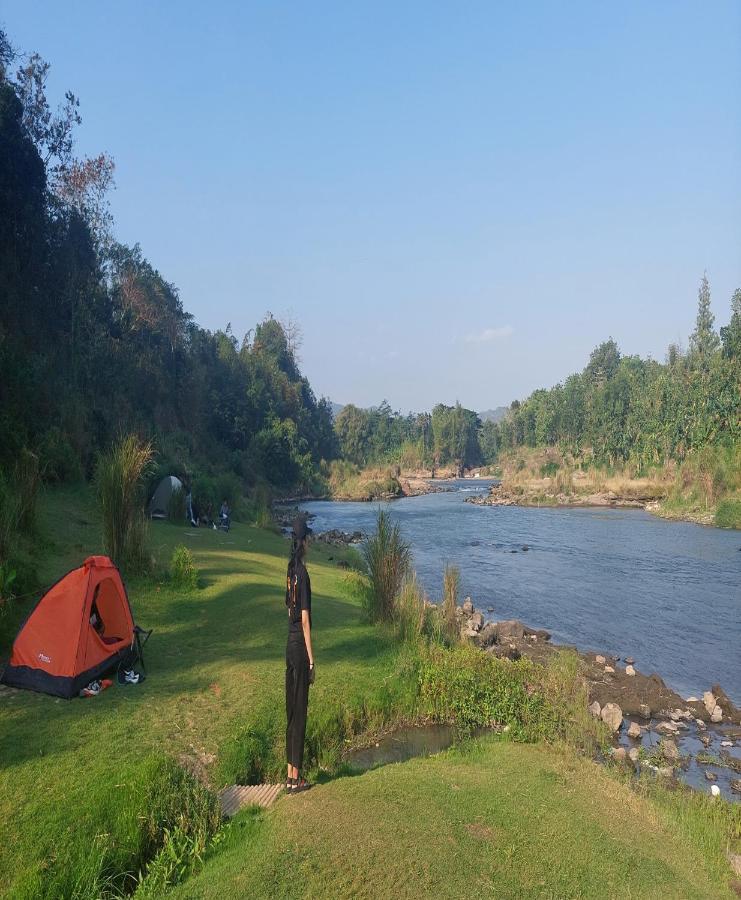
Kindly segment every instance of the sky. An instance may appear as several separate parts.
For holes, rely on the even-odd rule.
[[[727,2],[484,2],[188,2],[1,0],[0,22],[18,49],[37,51],[52,64],[48,89],[55,101],[69,88],[81,99],[80,155],[108,151],[116,160],[116,189],[111,198],[117,240],[136,243],[163,276],[177,285],[184,305],[203,327],[246,333],[268,312],[302,325],[301,365],[318,395],[367,407],[385,400],[405,412],[458,401],[477,411],[506,404],[583,368],[593,347],[612,335],[623,352],[663,359],[669,342],[686,343],[693,326],[699,280],[707,270],[718,325],[727,323],[731,293],[741,285],[741,3]]]

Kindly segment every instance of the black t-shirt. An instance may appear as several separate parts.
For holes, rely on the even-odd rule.
[[[309,614],[309,622],[311,626],[311,586],[308,572],[303,563],[299,562],[295,568],[289,562],[287,577],[286,597],[285,601],[288,608],[289,624],[289,637],[293,635],[303,637],[301,618],[302,610],[307,610]]]

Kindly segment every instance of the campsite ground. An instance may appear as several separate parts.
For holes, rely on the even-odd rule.
[[[725,803],[654,789],[637,792],[614,774],[558,748],[490,739],[440,756],[385,767],[357,777],[335,777],[300,797],[281,799],[269,813],[243,812],[228,826],[202,872],[179,888],[181,896],[456,895],[493,892],[503,896],[729,896],[728,841],[741,836],[738,812]],[[121,885],[115,873],[136,872],[146,853],[146,824],[171,793],[175,808],[181,800],[176,783],[164,775],[160,760],[170,757],[215,788],[274,768],[280,753],[285,620],[282,599],[286,546],[280,535],[238,523],[229,534],[159,523],[152,527],[151,543],[160,568],[180,543],[192,548],[203,585],[189,594],[174,590],[165,579],[131,579],[128,586],[136,620],[155,632],[147,648],[148,680],[139,687],[113,687],[96,698],[69,702],[26,692],[0,692],[0,885],[6,897],[92,897]],[[336,548],[316,548],[311,559],[318,677],[311,696],[311,750],[329,772],[336,772],[342,737],[357,722],[378,725],[406,715],[412,710],[414,688],[399,675],[399,650],[390,634],[363,623],[358,605],[349,597]],[[40,528],[45,548],[39,574],[48,583],[101,547],[98,514],[87,490],[51,490],[41,499]]]

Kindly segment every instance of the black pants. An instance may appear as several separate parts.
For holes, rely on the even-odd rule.
[[[287,760],[289,764],[301,770],[303,760],[309,692],[309,660],[302,634],[301,634],[298,639],[289,638],[286,649],[286,713],[287,719],[286,738]]]

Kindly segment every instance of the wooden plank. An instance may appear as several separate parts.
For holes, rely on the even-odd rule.
[[[247,805],[258,805],[263,808],[270,808],[281,792],[283,785],[265,783],[258,785],[232,785],[223,789],[219,796],[222,812],[225,817],[230,817]]]

